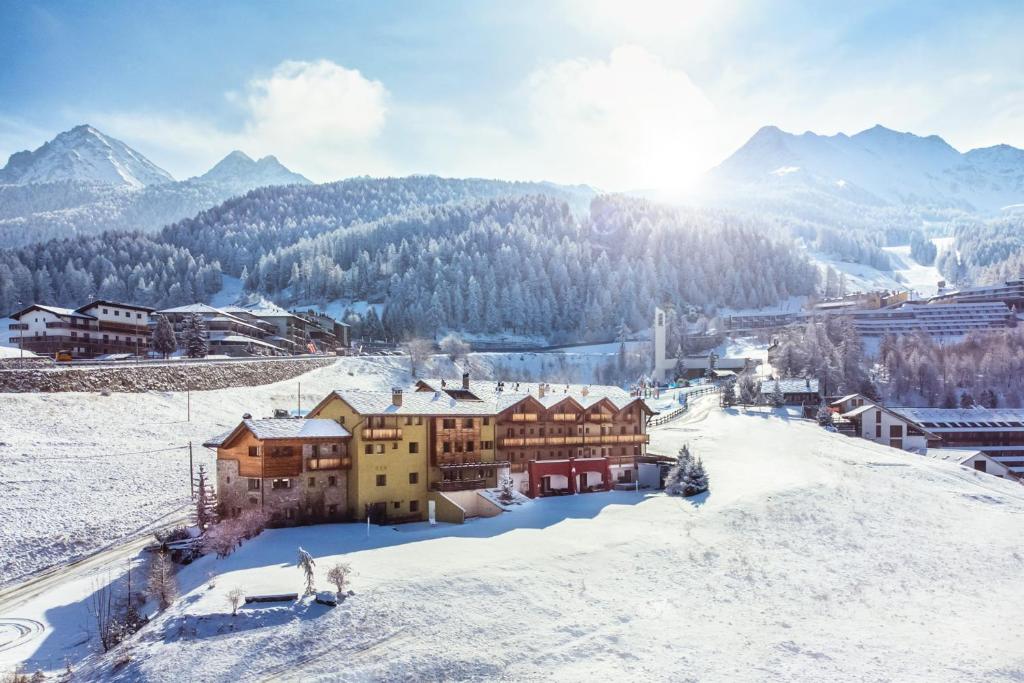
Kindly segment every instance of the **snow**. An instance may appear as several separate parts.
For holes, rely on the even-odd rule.
[[[945,279],[935,266],[926,266],[919,263],[911,257],[909,244],[904,246],[888,247],[882,249],[887,252],[900,281],[904,283],[903,288],[910,289],[914,298],[926,298],[937,294],[938,282]],[[936,245],[941,253],[945,244],[951,242],[952,238],[937,238],[932,240]]]
[[[212,296],[209,303],[211,307],[220,309],[234,305],[239,301],[242,296],[244,286],[240,278],[224,275],[222,277],[222,286],[221,290]]]
[[[1019,680],[1024,674],[1024,658],[1017,648],[998,646],[993,634],[1011,633],[1024,609],[1024,596],[1013,589],[1024,553],[1019,527],[1024,508],[1024,489],[1011,482],[820,429],[815,424],[768,411],[721,411],[712,398],[687,417],[654,431],[652,450],[674,452],[685,442],[706,465],[711,492],[688,500],[656,493],[614,492],[540,499],[511,512],[459,526],[418,524],[387,528],[351,524],[267,531],[224,560],[205,557],[179,572],[183,597],[115,656],[82,664],[76,672],[87,681],[114,676],[113,661],[131,657],[115,671],[119,681],[315,679],[654,680]],[[294,566],[299,545],[315,556],[318,588],[327,588],[325,573],[335,561],[351,563],[353,595],[335,609],[311,604],[246,606],[232,619],[225,597],[236,586],[250,593],[302,592],[302,572]],[[47,605],[60,602],[65,629],[85,606],[71,590],[60,596],[42,596],[11,616],[47,620]],[[62,640],[57,632],[17,651],[45,662]]]
[[[21,350],[16,346],[10,346],[0,345],[0,359],[8,358],[35,357],[36,354],[27,350]]]

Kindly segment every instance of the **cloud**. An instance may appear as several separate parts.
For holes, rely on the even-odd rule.
[[[251,79],[241,92],[229,92],[226,96],[241,114],[240,124],[232,127],[185,115],[147,112],[100,113],[91,117],[99,127],[131,144],[139,146],[160,165],[166,164],[181,177],[210,166],[232,149],[240,149],[253,156],[276,155],[286,164],[316,180],[330,180],[357,174],[382,172],[387,165],[374,151],[373,144],[388,120],[390,94],[382,83],[365,77],[357,70],[347,68],[327,60],[312,61],[284,61],[268,74]]]
[[[613,50],[607,60],[571,59],[538,69],[527,80],[525,87],[528,117],[536,137],[536,154],[551,179],[594,183],[609,189],[677,186],[695,178],[719,150],[715,106],[684,71],[670,67],[642,47],[626,46]]]

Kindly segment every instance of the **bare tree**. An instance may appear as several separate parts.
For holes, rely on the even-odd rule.
[[[94,581],[94,590],[90,599],[89,611],[95,625],[97,637],[104,652],[109,651],[123,639],[124,635],[123,626],[117,616],[116,604],[111,584],[110,577],[102,577]]]
[[[245,597],[244,591],[240,588],[236,587],[227,594],[227,599],[232,611],[232,616],[235,616],[239,607],[243,602]]]
[[[471,349],[469,344],[463,341],[459,335],[453,332],[449,332],[439,343],[440,350],[447,355],[452,362],[459,362],[465,359]]]
[[[219,559],[230,555],[243,539],[244,535],[243,526],[238,519],[226,519],[208,528],[203,535],[202,544],[204,552],[214,552]]]
[[[412,376],[416,377],[419,369],[429,358],[433,351],[432,345],[430,341],[419,338],[414,338],[404,342],[401,346],[401,350],[409,356],[410,360],[410,371]]]
[[[347,563],[337,563],[329,569],[327,576],[327,580],[336,587],[339,598],[342,594],[351,572],[351,566]]]
[[[172,564],[165,550],[160,550],[152,559],[150,566],[146,592],[149,598],[156,601],[161,611],[170,607],[177,595],[177,587]]]

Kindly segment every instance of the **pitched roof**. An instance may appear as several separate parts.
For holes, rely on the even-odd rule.
[[[156,310],[150,307],[149,307],[108,300],[96,299],[80,307],[76,310],[80,312],[96,306],[107,305],[113,307],[124,308],[151,313]]]
[[[979,408],[959,409],[898,407],[891,410],[905,418],[911,420],[937,433],[968,431],[1024,431],[1024,409],[991,409]]]
[[[839,398],[831,402],[830,405],[838,405],[854,398],[862,395],[858,393],[853,393]],[[867,400],[870,401],[867,397],[863,397]]]
[[[272,418],[270,419],[247,419],[242,422],[253,434],[257,438],[261,440],[303,438],[345,438],[351,436],[349,431],[333,420],[325,419],[287,418]]]
[[[442,392],[421,392],[411,391],[403,392],[401,406],[394,405],[392,391],[346,390],[335,390],[325,401],[335,396],[349,405],[357,412],[364,415],[457,415],[474,416],[491,415],[503,410],[523,397],[515,397],[513,401],[506,403],[510,397],[504,397],[487,400],[468,400],[456,399]]]
[[[512,403],[506,403],[507,407],[529,395],[537,398],[547,409],[568,397],[574,398],[583,408],[588,408],[606,398],[619,410],[631,403],[640,399],[622,388],[609,385],[587,384],[563,384],[485,380],[471,380],[469,382],[469,392],[481,400],[493,400],[515,397]],[[419,380],[416,385],[435,391],[461,390],[463,386],[461,379],[428,378]],[[540,396],[542,386],[545,394]]]
[[[9,317],[17,320],[25,314],[33,310],[40,310],[48,312],[61,317],[75,317],[96,320],[94,316],[76,311],[78,310],[41,304],[33,304],[17,312],[11,314]]]

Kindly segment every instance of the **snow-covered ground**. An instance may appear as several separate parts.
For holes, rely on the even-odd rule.
[[[884,248],[893,264],[894,272],[898,273],[905,288],[910,289],[916,298],[925,298],[937,294],[938,282],[944,278],[934,265],[928,266],[922,265],[911,257],[909,244],[906,246],[890,247]],[[945,238],[938,238],[932,241],[938,245],[942,242],[949,241]],[[940,252],[943,247],[939,246]]]
[[[75,666],[87,680],[442,680],[702,680],[984,681],[1024,679],[1024,653],[1006,642],[1024,612],[1024,596],[1016,588],[1024,563],[1024,487],[956,466],[831,433],[781,414],[719,410],[713,398],[681,420],[654,431],[652,447],[670,451],[687,442],[710,471],[711,493],[687,501],[649,492],[616,492],[539,500],[495,518],[474,520],[462,526],[409,525],[391,528],[339,525],[268,531],[225,560],[206,557],[179,572],[183,597],[112,658]],[[232,619],[225,595],[237,586],[250,593],[302,591],[302,577],[294,565],[299,545],[315,556],[319,587],[334,561],[351,563],[353,596],[336,609],[306,604],[243,607]],[[11,616],[43,620],[52,612],[68,622],[85,600],[73,593],[36,599]],[[18,650],[43,662],[62,641],[56,632]]]
[[[926,297],[936,294],[938,281],[945,279],[934,266],[922,266],[910,256],[910,246],[885,247],[894,268],[890,271],[882,271],[868,265],[840,260],[818,252],[809,252],[808,256],[823,273],[828,266],[845,275],[848,292],[911,289],[917,297]],[[953,238],[933,238],[933,243],[942,251],[951,245]]]

